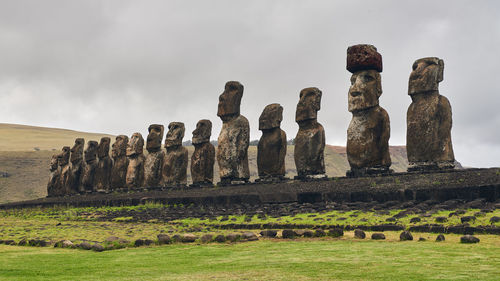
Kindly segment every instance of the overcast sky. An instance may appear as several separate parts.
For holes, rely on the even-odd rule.
[[[440,93],[450,100],[453,112],[452,138],[456,159],[466,166],[488,167],[500,165],[500,84],[499,80],[500,48],[500,1],[269,1],[191,1],[187,0],[177,1],[22,1],[0,1],[0,122],[72,129],[82,131],[129,135],[137,131],[146,136],[149,123],[185,122],[187,141],[198,119],[210,119],[213,123],[212,139],[217,139],[222,123],[216,115],[218,98],[226,81],[237,80],[245,86],[240,112],[249,119],[252,139],[259,139],[258,118],[266,104],[279,103],[285,108],[282,126],[289,138],[294,137],[298,129],[294,116],[300,90],[307,87],[317,87],[323,92],[322,107],[317,119],[325,127],[327,144],[345,145],[347,128],[352,115],[347,110],[347,96],[350,74],[345,68],[347,46],[366,42],[375,45],[383,58],[381,106],[388,111],[391,122],[390,145],[404,145],[406,141],[406,111],[411,101],[407,94],[408,80],[413,62],[419,58],[431,56],[441,57],[445,61],[444,80],[440,85]]]

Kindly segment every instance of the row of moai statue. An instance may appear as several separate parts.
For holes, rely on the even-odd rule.
[[[147,155],[143,154],[144,141],[140,133],[134,133],[130,140],[124,135],[117,136],[112,148],[112,160],[108,155],[110,139],[104,136],[99,144],[95,141],[89,141],[83,152],[84,139],[76,139],[74,148],[64,147],[61,154],[53,156],[50,167],[52,172],[48,186],[49,196],[99,191],[105,192],[124,188],[128,189],[185,186],[187,181],[188,151],[182,144],[185,128],[182,122],[171,122],[168,127],[165,143],[166,153],[160,149],[165,127],[157,124],[150,125],[146,143]],[[347,51],[347,70],[352,73],[348,97],[348,109],[353,115],[347,131],[347,157],[351,168],[345,175],[352,177],[390,173],[391,158],[389,153],[390,123],[388,113],[378,104],[382,91],[381,85],[382,57],[374,46],[362,44],[349,47]],[[407,153],[410,171],[454,169],[454,157],[451,140],[452,117],[450,102],[439,94],[438,85],[443,79],[444,62],[440,58],[430,57],[416,60],[410,73],[408,93],[412,100],[407,113]],[[240,82],[231,81],[226,83],[224,91],[219,97],[217,116],[222,120],[223,124],[218,140],[217,153],[210,141],[212,123],[208,120],[200,120],[193,132],[192,144],[196,147],[191,159],[191,173],[193,186],[213,186],[213,167],[217,159],[222,185],[247,183],[250,177],[248,161],[249,131],[249,122],[239,111],[244,88]],[[302,89],[296,111],[296,121],[300,127],[295,139],[294,158],[299,179],[317,179],[326,178],[324,160],[325,134],[323,126],[317,121],[317,113],[320,109],[322,93],[317,87]],[[258,144],[257,162],[259,181],[271,182],[285,180],[285,158],[287,146],[286,134],[280,127],[283,109],[281,105],[274,103],[265,107],[259,119],[259,129],[263,132]]]

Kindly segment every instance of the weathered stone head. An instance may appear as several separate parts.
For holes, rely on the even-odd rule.
[[[146,150],[147,148],[148,152],[152,152],[159,151],[161,148],[161,143],[163,138],[164,130],[164,126],[162,125],[157,124],[153,124],[149,126],[148,131],[149,133],[147,137]]]
[[[115,140],[115,141],[112,146],[112,157],[115,158],[126,155],[128,144],[128,140],[129,142],[128,136],[124,135],[118,135]]]
[[[443,81],[444,64],[443,60],[436,57],[429,57],[425,58],[422,58],[415,61],[412,67],[412,71],[409,78],[409,83],[408,94],[411,95],[436,91],[438,90],[439,82]]]
[[[75,141],[74,145],[71,149],[71,154],[70,161],[73,163],[77,162],[83,159],[84,143],[84,139],[82,138],[76,138]]]
[[[168,126],[169,131],[167,133],[165,141],[165,148],[168,148],[182,145],[182,140],[184,136],[185,132],[185,128],[184,123],[180,122],[171,122]]]
[[[279,128],[282,120],[283,118],[282,114],[283,112],[283,108],[280,104],[274,103],[275,104],[270,104],[265,107],[262,113],[259,118],[259,130],[266,130],[275,128]],[[319,109],[319,104],[318,107]]]
[[[210,120],[204,119],[197,122],[196,129],[191,133],[193,134],[192,141],[193,144],[199,144],[209,142],[210,140],[212,128],[212,124]]]
[[[381,78],[380,73],[382,70],[382,58],[374,46],[362,44],[349,47],[347,51],[347,69],[352,73],[351,80],[351,85],[348,94],[348,108],[349,112],[356,112],[371,108],[379,104],[379,98],[382,93]]]
[[[318,88],[312,87],[303,89],[300,93],[300,99],[297,105],[296,112],[296,122],[299,122],[313,119],[317,119],[317,112],[320,108],[322,93]]]
[[[230,81],[225,84],[225,88],[223,93],[219,97],[218,109],[217,116],[221,118],[224,121],[230,119],[234,116],[238,116],[240,113],[240,106],[241,100],[243,93],[244,88],[242,84],[236,81]]]
[[[144,154],[143,153],[144,140],[141,134],[136,132],[132,135],[129,143],[128,144],[126,151],[127,156],[132,156]]]
[[[97,155],[98,145],[97,141],[88,141],[87,146],[87,147],[84,152],[85,162],[90,162],[96,160]]]
[[[59,161],[58,155],[52,155],[49,168],[51,172],[53,172],[57,170],[58,164],[58,159]]]
[[[102,137],[99,144],[97,154],[100,159],[104,158],[109,156],[110,140],[110,138],[108,137]]]
[[[59,166],[65,166],[69,164],[70,154],[70,148],[69,146],[65,146],[62,148],[62,152],[58,155],[58,160]]]

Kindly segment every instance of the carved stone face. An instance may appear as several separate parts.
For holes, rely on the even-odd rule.
[[[225,117],[236,116],[240,114],[240,105],[244,87],[243,85],[236,81],[230,81],[226,83],[224,92],[219,96],[218,110],[217,115],[224,121]]]
[[[112,157],[114,158],[126,155],[126,152],[128,144],[128,137],[125,135],[118,135],[115,140],[114,144],[112,146]]]
[[[317,113],[320,109],[321,100],[322,92],[317,88],[307,88],[303,89],[300,93],[300,99],[297,105],[296,112],[296,122],[304,121],[313,119],[317,119]]]
[[[196,128],[192,133],[193,134],[192,141],[193,144],[198,144],[205,143],[210,141],[212,126],[212,124],[210,120],[202,119],[204,120],[201,120],[197,123]]]
[[[53,172],[57,169],[58,165],[58,155],[52,155],[51,162],[50,160],[50,165],[49,167],[51,172]]]
[[[108,137],[104,137],[102,138],[101,139],[98,147],[98,151],[97,153],[99,158],[101,158],[101,159],[106,157],[109,156],[110,140],[110,138]]]
[[[83,159],[84,141],[84,139],[82,138],[77,138],[76,140],[75,138],[75,143],[73,147],[71,149],[71,154],[70,161],[73,163],[79,161]]]
[[[131,136],[130,141],[128,144],[126,151],[127,156],[139,155],[143,153],[144,140],[141,134],[136,132]]]
[[[259,118],[259,130],[263,130],[275,128],[279,128],[282,120],[283,107],[279,104],[275,103],[276,104],[270,104],[265,107],[262,113]]]
[[[433,91],[437,91],[439,84],[443,79],[444,65],[444,61],[438,58],[434,57],[429,57],[416,60],[412,67],[412,71],[409,78],[409,87],[408,94],[411,95]]]
[[[182,140],[184,136],[185,130],[184,123],[180,122],[171,122],[168,127],[169,130],[166,136],[165,145],[166,148],[175,146],[179,146],[182,145]]]
[[[152,152],[157,151],[161,149],[161,143],[163,138],[164,130],[164,126],[162,125],[157,124],[153,124],[149,126],[148,131],[149,133],[147,137],[146,149],[150,152]]]
[[[97,156],[98,145],[97,141],[88,141],[87,146],[87,147],[84,152],[85,162],[89,162],[95,160]]]
[[[58,155],[58,160],[59,166],[64,166],[69,164],[70,152],[70,148],[69,146],[65,146],[62,148],[62,152]]]
[[[355,112],[364,110],[375,106],[379,104],[379,98],[382,93],[381,80],[380,74],[375,70],[364,70],[353,73],[351,77],[351,85],[349,89],[348,98],[348,108],[349,112]]]

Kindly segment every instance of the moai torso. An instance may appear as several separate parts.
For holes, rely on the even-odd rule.
[[[217,114],[223,122],[222,128],[218,138],[218,146],[216,155],[219,168],[219,172],[222,183],[227,184],[240,181],[247,182],[250,176],[248,162],[249,130],[250,130],[248,121],[244,116],[240,115],[240,105],[244,87],[239,82],[231,81],[226,83],[224,91],[219,97],[218,110]]]
[[[57,191],[58,187],[60,173],[59,170],[58,159],[58,155],[53,155],[51,159],[50,166],[50,173],[49,180],[47,184],[47,197],[51,197],[56,196]]]
[[[57,196],[62,196],[67,195],[67,191],[69,187],[70,181],[70,167],[69,163],[70,153],[70,147],[68,146],[64,146],[61,153],[58,158],[59,168],[59,180],[57,186],[57,188],[55,194]]]
[[[98,161],[96,173],[95,185],[98,192],[109,192],[111,188],[110,187],[111,175],[112,167],[113,163],[109,155],[110,141],[110,137],[103,137],[99,143],[97,156],[98,156]]]
[[[280,124],[282,120],[282,114],[283,108],[278,104],[271,104],[266,106],[259,119],[259,129],[263,133],[259,141],[257,149],[257,158],[258,174],[261,179],[272,178],[279,178],[285,176],[285,159],[287,146],[286,133],[280,129]]]
[[[128,166],[128,159],[126,155],[126,151],[128,144],[128,137],[124,135],[120,135],[116,137],[115,141],[112,146],[112,153],[113,163],[111,171],[111,176],[110,180],[111,190],[121,189],[126,187],[126,178]]]
[[[131,138],[127,148],[128,165],[126,177],[126,187],[130,189],[134,189],[142,187],[144,182],[144,166],[145,158],[143,154],[143,149],[144,141],[142,135],[139,133],[134,133]]]
[[[409,94],[412,98],[412,102],[407,111],[407,153],[409,164],[409,171],[413,170],[446,169],[454,167],[454,156],[451,139],[452,115],[450,103],[446,97],[440,95],[438,91],[438,83],[443,80],[443,73],[444,65],[443,61],[437,58],[424,58],[416,61],[413,66],[413,70],[410,76],[409,85]]]
[[[147,139],[146,149],[149,151],[145,159],[144,168],[144,177],[145,175],[144,186],[147,187],[161,187],[162,174],[163,162],[165,157],[165,153],[161,149],[161,144],[163,137],[164,128],[163,125],[154,124],[149,126],[148,130],[149,132]]]
[[[347,176],[363,176],[369,174],[383,174],[392,172],[389,168],[391,164],[388,141],[390,137],[390,121],[387,113],[383,108],[379,106],[379,98],[382,94],[381,79],[380,73],[382,70],[382,58],[375,47],[370,45],[356,45],[348,48],[347,53],[347,69],[352,73],[351,80],[351,84],[348,95],[348,109],[353,115],[347,131],[347,155],[351,170],[347,172]]]
[[[213,185],[213,180],[215,157],[215,147],[210,142],[212,124],[210,120],[200,120],[197,124],[196,128],[193,132],[192,142],[195,148],[191,158],[191,177],[194,185]]]
[[[84,144],[84,138],[77,138],[74,145],[71,149],[70,163],[70,172],[67,192],[71,194],[76,193],[83,192],[81,184],[84,162],[83,158]]]
[[[166,137],[165,144],[166,152],[163,165],[162,178],[164,187],[185,186],[187,183],[188,150],[182,146],[182,140],[184,136],[185,130],[184,124],[180,122],[172,122],[168,125],[169,130]]]
[[[299,125],[299,129],[295,139],[294,158],[298,176],[300,178],[319,176],[323,176],[325,172],[324,159],[325,135],[323,126],[317,122],[317,112],[320,108],[322,92],[316,88],[306,88],[301,91],[299,101],[296,112],[296,121]]]
[[[97,153],[98,143],[95,141],[88,141],[86,149],[84,153],[85,164],[83,169],[82,180],[82,185],[85,192],[91,192],[96,191],[95,178],[96,180],[96,170],[98,165],[97,158]]]

